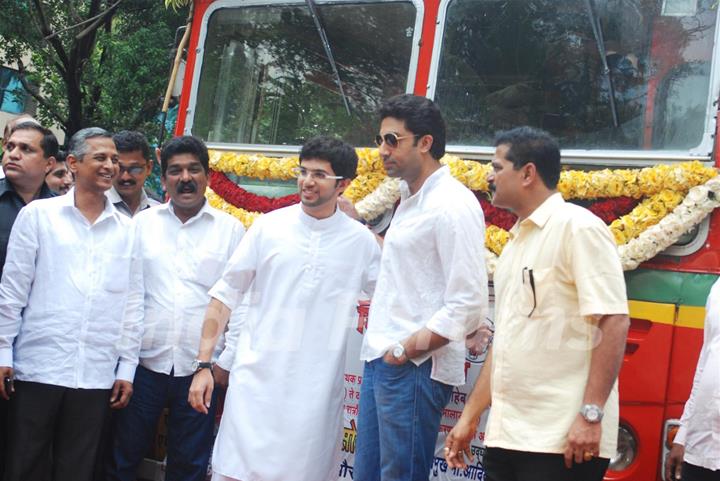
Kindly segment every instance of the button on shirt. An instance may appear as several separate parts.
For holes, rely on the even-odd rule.
[[[377,287],[371,304],[367,331],[364,337],[361,353],[362,360],[369,361],[381,357],[394,344],[404,340],[423,327],[450,340],[449,344],[412,360],[417,365],[433,357],[431,378],[449,385],[464,385],[465,336],[479,327],[487,312],[488,284],[485,266],[484,237],[484,219],[481,207],[474,195],[451,175],[447,167],[442,167],[428,177],[416,194],[411,196],[406,182],[401,182],[401,200],[384,240],[380,272]]]
[[[612,234],[602,221],[584,208],[565,202],[558,192],[551,196],[530,215],[511,229],[511,238],[500,256],[494,278],[496,300],[491,383],[492,406],[486,428],[486,446],[529,452],[563,453],[568,432],[581,407],[588,377],[598,320],[602,315],[627,314],[628,310],[623,272]],[[615,455],[618,424],[618,391],[616,382],[604,407],[600,456],[607,458]]]
[[[155,372],[185,376],[193,375],[192,362],[197,356],[201,335],[202,325],[210,298],[208,291],[219,280],[228,261],[238,245],[244,233],[243,225],[235,218],[212,207],[206,202],[197,215],[182,223],[174,213],[172,202],[139,213],[135,218],[137,229],[137,242],[141,252],[144,282],[144,332],[139,362],[146,368]],[[233,347],[229,346],[220,361],[220,366],[228,371],[231,367],[234,355]],[[240,322],[242,310],[236,310],[230,322],[230,327]]]
[[[673,442],[684,445],[685,449],[684,460],[693,465],[716,471],[720,469],[720,281],[715,281],[707,301],[703,343],[694,378],[692,390],[681,419],[681,426]]]
[[[141,192],[141,199],[137,210],[135,213],[131,212],[130,208],[114,187],[112,187],[106,192],[106,196],[119,212],[129,217],[132,217],[136,214],[147,209],[161,204],[161,203],[149,197],[143,188]]]
[[[111,388],[116,378],[132,382],[137,362],[142,330],[141,275],[139,260],[133,252],[134,233],[129,219],[119,214],[109,202],[92,225],[74,205],[74,188],[67,195],[32,202],[21,211],[12,230],[5,268],[0,286],[0,365],[14,367],[16,379],[73,388],[104,389]]]
[[[26,205],[24,201],[6,178],[0,180],[0,276],[2,272],[5,260],[9,238],[13,224],[20,210]],[[41,199],[55,197],[52,192],[44,182],[37,198]]]

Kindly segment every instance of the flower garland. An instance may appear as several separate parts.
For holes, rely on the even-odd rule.
[[[226,201],[212,190],[209,186],[206,190],[205,195],[208,200],[209,204],[213,207],[223,211],[235,217],[240,220],[247,230],[255,219],[261,215],[261,212],[251,212],[233,205]]]
[[[656,224],[678,205],[683,199],[684,195],[678,192],[674,192],[669,190],[665,190],[644,200],[639,204],[628,214],[614,221],[610,224],[610,228],[615,238],[617,244],[621,245],[636,237],[646,229]]]
[[[209,180],[209,186],[215,193],[227,202],[238,208],[248,211],[266,213],[279,208],[298,203],[300,199],[298,194],[292,194],[277,198],[272,198],[254,194],[243,189],[226,177],[223,173],[211,170]]]
[[[629,197],[623,196],[622,197],[607,199],[596,202],[587,208],[607,224],[610,224],[617,219],[629,213],[638,203],[638,201]]]

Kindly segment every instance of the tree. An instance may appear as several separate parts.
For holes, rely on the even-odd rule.
[[[185,17],[178,11],[166,8],[163,2],[154,0],[7,0],[0,11],[0,39],[2,43],[0,58],[4,63],[17,65],[25,88],[38,104],[38,116],[43,122],[56,125],[69,136],[84,127],[99,126],[112,130],[124,128],[142,130],[152,129],[166,85],[171,61],[169,55],[177,26],[183,25]]]

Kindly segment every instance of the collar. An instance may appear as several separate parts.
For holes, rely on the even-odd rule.
[[[0,197],[9,192],[16,193],[16,191],[12,185],[6,177],[1,179],[0,180]],[[35,199],[43,199],[57,196],[49,189],[49,188],[44,181],[38,195]]]
[[[119,219],[121,214],[117,211],[112,202],[106,197],[104,201],[104,209],[100,216],[96,220],[94,224],[97,224],[110,217]],[[66,194],[58,197],[58,201],[62,206],[76,209],[79,215],[82,215],[75,205],[75,186],[73,186]]]
[[[113,185],[106,193],[106,197],[109,199],[112,204],[116,204],[121,203],[126,207],[127,205]],[[144,188],[141,191],[141,197],[138,209],[139,212],[145,209],[149,206],[149,198]]]
[[[525,219],[515,223],[510,232],[513,237],[517,234],[521,226],[525,226],[531,223],[541,229],[545,226],[550,218],[565,202],[560,193],[556,192],[550,196]]]
[[[335,211],[331,216],[322,219],[318,219],[306,213],[302,208],[301,203],[294,204],[299,211],[300,222],[313,230],[322,230],[329,229],[341,222],[345,214],[341,212],[339,208],[336,207]]]
[[[204,216],[208,216],[215,217],[216,214],[215,209],[210,206],[210,205],[206,198],[202,207],[197,214],[186,221],[183,225],[187,225],[192,223]],[[179,222],[181,222],[175,213],[173,204],[171,200],[154,208],[164,210],[166,213]]]
[[[449,168],[447,165],[443,165],[427,178],[425,180],[418,191],[413,195],[411,195],[407,182],[403,180],[400,183],[401,200],[405,200],[411,197],[419,196],[420,197],[424,196],[425,192],[431,190],[442,180],[450,175]]]

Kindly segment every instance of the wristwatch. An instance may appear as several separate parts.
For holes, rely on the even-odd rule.
[[[391,352],[392,356],[397,360],[401,360],[401,359],[405,354],[405,349],[402,343],[399,342],[393,346]]]
[[[602,419],[604,414],[602,408],[597,405],[593,404],[586,404],[581,407],[580,412],[582,416],[587,422],[592,424],[599,423]]]
[[[212,370],[213,366],[213,362],[205,362],[198,359],[195,359],[192,364],[191,368],[195,374],[196,373],[203,369],[208,369]]]

